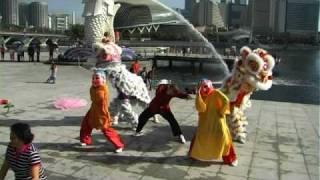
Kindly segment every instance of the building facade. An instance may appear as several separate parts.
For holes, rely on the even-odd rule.
[[[53,14],[49,17],[51,17],[51,27],[53,30],[60,31],[64,31],[68,29],[69,29],[69,27],[72,22],[70,20],[70,15],[68,14]]]
[[[9,24],[18,25],[19,23],[18,3],[18,0],[1,0],[0,3],[0,7],[1,19],[1,23],[4,24]]]
[[[305,35],[314,36],[316,37],[318,32],[319,16],[319,0],[303,0],[305,1],[297,0],[250,0],[249,3],[249,11],[250,23],[251,27],[255,33],[268,33],[272,32],[279,33],[285,33]]]
[[[192,12],[192,24],[196,26],[203,26],[212,25],[213,9],[213,2],[210,0],[202,0],[195,3]]]
[[[19,6],[19,25],[21,26],[28,27],[29,25],[29,4],[24,2],[20,2],[22,3],[19,3],[18,8]]]
[[[29,21],[30,21],[29,25],[31,26],[43,28],[48,28],[48,4],[44,2],[31,2],[29,6]]]

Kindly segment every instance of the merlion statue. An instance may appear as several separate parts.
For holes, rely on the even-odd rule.
[[[115,5],[114,0],[83,0],[82,3],[84,3],[84,9],[83,16],[85,19],[85,24],[84,22],[85,30],[85,40],[88,45],[92,45],[93,43],[100,42],[103,37],[105,32],[107,32],[114,42],[115,38],[113,24],[115,15],[117,11],[120,7],[120,4],[116,4]]]
[[[246,121],[245,110],[251,106],[250,97],[253,92],[257,90],[267,90],[271,88],[272,84],[272,70],[275,64],[274,58],[264,50],[259,48],[254,50],[252,50],[248,47],[245,46],[240,49],[240,57],[236,59],[235,64],[233,70],[231,74],[224,82],[221,89],[228,97],[230,101],[230,107],[231,113],[227,117],[227,122],[229,126],[230,131],[233,137],[233,140],[238,141],[241,143],[245,143],[247,135],[246,127],[249,123]]]
[[[85,5],[83,15],[85,18],[85,40],[87,44],[93,48],[96,54],[92,59],[96,67],[103,68],[110,82],[118,92],[118,96],[111,103],[110,107],[114,107],[114,110],[110,110],[113,116],[113,122],[114,126],[118,123],[118,119],[125,119],[131,123],[134,130],[138,122],[138,116],[134,111],[131,105],[133,104],[137,104],[143,107],[150,103],[150,97],[146,86],[141,77],[128,71],[126,67],[121,62],[121,58],[122,48],[115,44],[115,39],[113,23],[116,12],[120,8],[120,4],[115,4],[113,0],[82,0]]]

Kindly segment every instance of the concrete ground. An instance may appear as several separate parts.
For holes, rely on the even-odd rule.
[[[90,103],[85,107],[77,110],[63,111],[53,108],[53,101],[60,97],[74,97],[86,99],[89,103],[89,90],[91,82],[91,72],[80,67],[70,66],[58,66],[58,76],[56,84],[48,84],[44,83],[49,74],[49,66],[39,63],[18,63],[0,62],[0,98],[6,98],[16,106],[7,113],[5,109],[0,108],[0,159],[2,163],[9,138],[9,129],[12,124],[19,121],[29,123],[35,136],[34,142],[40,150],[40,154],[49,180],[74,179],[88,179],[92,180],[101,179],[107,180],[116,179],[172,179],[176,180],[180,179],[255,180],[296,180],[319,180],[319,106],[294,103],[287,103],[268,101],[252,100],[253,107],[247,110],[249,125],[248,143],[244,144],[234,143],[239,161],[238,167],[232,167],[219,163],[206,163],[190,160],[186,155],[197,124],[197,113],[194,106],[194,100],[187,101],[175,98],[171,103],[173,111],[188,141],[185,145],[181,144],[173,138],[167,122],[162,119],[158,125],[150,121],[145,127],[146,135],[139,137],[132,136],[133,132],[127,123],[122,122],[116,128],[123,139],[126,146],[123,153],[114,154],[112,145],[106,141],[100,132],[93,132],[94,145],[86,148],[79,147],[79,137],[80,121],[89,108]],[[10,171],[5,179],[14,179],[12,171]],[[115,96],[115,91],[111,91],[112,95]]]

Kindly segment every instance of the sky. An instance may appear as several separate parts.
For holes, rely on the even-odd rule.
[[[48,3],[49,11],[49,13],[67,13],[71,14],[73,10],[74,11],[75,11],[77,19],[76,17],[76,21],[78,22],[82,20],[81,16],[83,9],[82,0],[23,0],[27,2],[38,1],[43,1]],[[161,0],[159,1],[170,7],[184,8],[184,0]]]
[[[48,3],[49,11],[49,13],[67,13],[71,14],[73,10],[74,11],[75,11],[77,19],[76,17],[77,24],[78,23],[83,21],[81,17],[81,16],[83,9],[82,0],[36,0],[38,1],[44,1]],[[162,3],[170,7],[177,8],[184,8],[184,4],[185,0],[160,0]],[[320,17],[319,20],[318,27],[319,33],[320,31]],[[34,0],[21,0],[24,1],[30,2],[32,1],[36,1]],[[319,17],[320,15],[320,10],[319,12]],[[135,0],[137,1],[139,0]]]

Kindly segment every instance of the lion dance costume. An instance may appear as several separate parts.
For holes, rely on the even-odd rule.
[[[254,90],[267,90],[271,88],[272,84],[272,70],[275,64],[274,58],[264,50],[259,48],[252,51],[250,48],[245,46],[240,49],[240,55],[239,59],[236,59],[231,75],[225,80],[222,86],[221,91],[226,94],[230,101],[230,106],[231,114],[227,116],[227,120],[233,139],[234,140],[242,143],[246,143],[247,132],[246,127],[248,124],[246,117],[244,113],[245,109],[251,106],[250,97]]]

